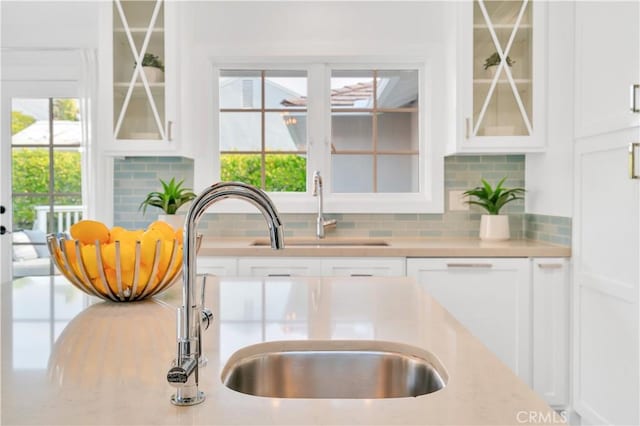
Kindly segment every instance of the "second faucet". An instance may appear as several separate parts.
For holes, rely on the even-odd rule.
[[[326,229],[331,229],[336,227],[337,223],[336,219],[325,220],[323,214],[323,185],[321,176],[319,171],[315,171],[313,177],[313,191],[312,195],[315,197],[318,197],[318,213],[316,221],[316,237],[319,239],[324,238]]]

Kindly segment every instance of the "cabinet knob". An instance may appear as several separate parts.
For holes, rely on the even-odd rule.
[[[5,206],[1,205],[0,206],[0,214],[4,214],[6,211],[6,210]]]
[[[0,226],[0,235],[5,235],[3,234],[7,233],[7,230],[5,226]]]
[[[631,112],[635,113],[639,113],[640,112],[640,108],[638,105],[638,92],[640,92],[640,84],[634,84],[630,86],[630,108]]]

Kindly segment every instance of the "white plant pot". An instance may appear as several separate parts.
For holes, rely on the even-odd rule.
[[[158,220],[166,222],[174,228],[174,230],[183,230],[186,214],[175,214],[171,215],[165,214],[158,214]]]
[[[488,241],[501,241],[510,239],[509,218],[507,215],[481,215],[480,231],[479,236],[481,240]]]
[[[163,82],[164,80],[164,73],[161,69],[153,67],[145,66],[143,66],[142,69],[145,74],[148,83],[156,83]]]

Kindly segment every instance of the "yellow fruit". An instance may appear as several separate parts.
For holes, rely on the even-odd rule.
[[[105,286],[102,281],[101,278],[97,277],[98,278],[92,279],[93,286],[102,294],[108,296],[108,293]]]
[[[163,239],[168,240],[172,240],[174,237],[175,231],[172,226],[167,223],[163,221],[158,220],[149,225],[148,230],[157,230],[163,235]]]
[[[133,269],[135,262],[135,246],[131,244],[121,243],[120,246],[120,267],[121,271],[129,271]],[[116,267],[116,243],[109,243],[101,246],[101,253],[103,262],[105,266],[115,271]]]
[[[111,290],[114,294],[118,293],[117,279],[116,272],[115,270],[109,268],[105,268],[105,276],[107,280],[109,286]]]
[[[174,237],[178,242],[178,243],[182,245],[183,243],[183,230],[181,229],[179,229],[175,231]]]
[[[62,249],[66,255],[66,257],[70,264],[75,264],[77,258],[76,254],[75,241],[73,240],[64,240]]]
[[[141,246],[141,263],[145,265],[152,266],[155,258],[156,245],[159,240],[162,247],[163,243],[163,236],[161,232],[157,230],[153,229],[149,229],[142,235]]]
[[[131,270],[123,271],[121,275],[121,277],[123,285],[123,290],[128,287],[130,287],[129,288],[133,286],[134,271],[132,268]]]
[[[178,269],[182,266],[183,256],[183,246],[181,245],[177,245],[176,248],[177,249],[176,260],[175,264],[173,267],[170,275],[175,275]]]
[[[70,233],[73,238],[84,244],[95,244],[95,240],[101,243],[105,243],[109,242],[109,229],[101,222],[90,220],[82,220],[70,226]]]
[[[137,235],[136,231],[130,231],[124,228],[120,227],[113,227],[110,232],[110,237],[109,242],[119,241],[123,243],[134,244],[137,239]]]
[[[81,255],[84,265],[86,272],[90,279],[95,279],[99,276],[97,259],[96,250],[96,246],[91,244],[81,247]]]
[[[158,277],[164,278],[166,272],[169,266],[173,252],[173,244],[163,244],[160,260],[158,267]]]

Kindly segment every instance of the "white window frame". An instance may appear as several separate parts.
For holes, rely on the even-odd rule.
[[[219,76],[221,70],[229,69],[248,70],[302,70],[307,72],[308,85],[307,122],[308,147],[307,152],[307,191],[295,193],[269,192],[280,213],[317,213],[317,198],[312,196],[312,173],[319,169],[324,181],[324,213],[442,213],[444,208],[443,195],[443,147],[447,135],[445,123],[436,123],[433,112],[442,97],[432,95],[434,76],[427,57],[393,58],[383,57],[350,58],[272,58],[249,57],[245,58],[217,58],[211,61],[211,122],[207,130],[208,136],[207,141],[214,141],[211,159],[195,161],[195,189],[201,189],[220,179],[219,126]],[[330,87],[331,71],[340,69],[357,70],[419,70],[419,191],[415,193],[331,193],[331,118]],[[230,200],[215,207],[214,211],[220,213],[251,213],[257,211],[246,203]],[[198,166],[207,164],[207,171]]]

